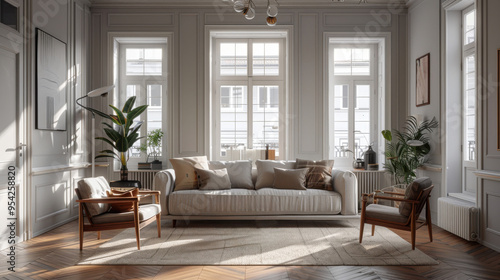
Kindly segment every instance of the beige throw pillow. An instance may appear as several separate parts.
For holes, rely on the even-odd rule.
[[[208,161],[206,156],[200,156],[198,157],[191,157],[177,158],[169,159],[172,165],[175,172],[176,179],[175,180],[175,191],[179,190],[183,190],[198,189],[198,183],[197,176],[195,172],[195,168],[206,169],[208,170]]]
[[[254,189],[254,185],[252,179],[252,162],[249,160],[242,160],[238,161],[209,161],[209,169],[214,170],[226,168],[231,184],[231,188]]]
[[[274,168],[293,169],[295,168],[295,162],[278,161],[268,160],[256,160],[257,174],[257,178],[255,186],[255,189],[268,188],[272,188],[274,184]]]
[[[333,190],[332,183],[332,178],[331,174],[334,162],[333,160],[328,160],[314,161],[310,160],[296,159],[296,168],[309,168],[309,172],[306,176],[306,187],[312,189],[316,189]]]
[[[288,169],[274,168],[274,188],[281,189],[307,190],[305,186],[306,180],[306,175],[309,170],[308,168],[296,169]]]
[[[195,168],[198,178],[199,190],[223,190],[231,188],[231,184],[229,176],[226,168],[215,170],[207,170],[203,169]]]

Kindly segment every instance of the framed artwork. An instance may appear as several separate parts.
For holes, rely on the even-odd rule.
[[[430,53],[429,53],[421,57],[416,60],[416,107],[430,104]]]
[[[67,106],[67,63],[66,44],[40,29],[36,29],[36,92],[35,96],[36,108],[36,129],[62,131],[66,130]]]

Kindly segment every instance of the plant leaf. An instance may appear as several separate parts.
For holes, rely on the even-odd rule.
[[[114,148],[117,149],[115,144],[111,142],[111,141],[104,137],[98,137],[94,138],[97,140],[101,140],[109,144]]]
[[[119,109],[112,105],[109,105],[115,112],[117,115],[116,114],[117,120],[119,125],[123,125],[126,124],[126,119],[122,112]]]
[[[128,141],[126,137],[122,137],[116,141],[116,150],[119,152],[127,152],[127,151],[130,147]]]
[[[128,99],[123,107],[122,112],[125,113],[129,113],[135,103],[136,99],[136,98],[137,97],[133,96]]]
[[[385,140],[390,141],[388,142],[392,141],[392,134],[390,130],[383,130],[381,133]]]

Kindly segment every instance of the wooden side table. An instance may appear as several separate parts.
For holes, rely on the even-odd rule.
[[[123,181],[119,180],[117,181],[113,181],[109,182],[109,184],[111,188],[123,191],[131,190],[132,189],[137,188],[141,189],[141,182],[139,181],[130,180],[128,181]]]

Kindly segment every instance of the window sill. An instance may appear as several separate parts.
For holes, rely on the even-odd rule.
[[[476,198],[475,194],[469,193],[449,193],[449,197],[453,197],[461,200],[468,201],[474,203],[476,203]]]

